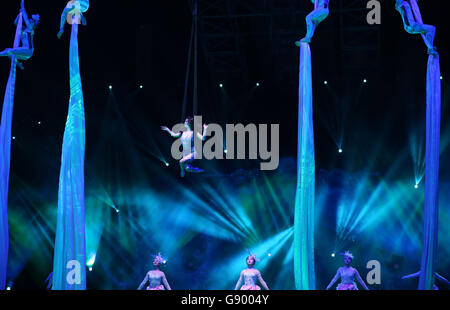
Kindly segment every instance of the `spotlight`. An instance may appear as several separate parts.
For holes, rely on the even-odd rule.
[[[440,76],[440,80],[443,80],[443,76]]]
[[[109,89],[112,90],[112,85],[109,85]]]
[[[90,270],[92,269],[95,262],[96,256],[95,252],[94,254],[90,254],[90,258],[89,259],[86,263],[86,265]]]
[[[367,79],[365,79],[364,78],[363,83],[367,83]]]
[[[11,138],[14,140],[17,138],[14,136]]]
[[[256,86],[259,87],[260,85],[259,81],[258,83],[257,81]]]
[[[419,187],[417,183],[416,185],[415,183],[414,188],[418,189],[418,187]]]
[[[143,85],[140,85],[140,89],[143,89]]]
[[[224,149],[224,153],[226,154],[227,153],[227,149]]]
[[[343,153],[343,150],[341,148],[337,151],[340,153]]]
[[[324,85],[328,85],[328,82],[326,81],[324,81]]]
[[[41,125],[41,121],[38,121],[38,125]]]
[[[8,286],[7,285],[6,290],[10,291],[8,290],[11,290],[11,288],[12,287]]]
[[[166,260],[163,260],[163,264],[166,264]]]
[[[167,161],[165,164],[168,168],[169,164]]]
[[[88,268],[90,272],[94,269],[91,267]]]
[[[269,258],[271,255],[271,253],[268,253]]]
[[[219,85],[220,88],[223,88],[223,84],[221,82]]]
[[[116,213],[119,213],[121,211],[118,209],[116,209]]]
[[[333,253],[332,252],[331,257],[335,257],[335,253]]]

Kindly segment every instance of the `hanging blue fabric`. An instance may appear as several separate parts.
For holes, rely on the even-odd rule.
[[[427,75],[427,97],[426,120],[426,143],[425,166],[425,190],[424,213],[424,230],[421,265],[421,273],[419,283],[419,290],[432,290],[434,283],[435,271],[437,256],[439,200],[438,194],[439,188],[439,167],[440,145],[441,98],[441,91],[440,68],[439,56],[434,55],[430,55],[428,60]]]
[[[434,26],[424,24],[421,15],[419,7],[416,0],[396,0],[396,8],[402,16],[405,28],[408,33],[415,34],[420,34],[428,48],[429,57],[427,67],[427,82],[426,133],[425,176],[424,228],[421,267],[419,285],[419,290],[432,290],[434,285],[435,269],[437,254],[438,230],[438,205],[440,138],[441,104],[441,88],[439,55],[433,45],[434,38],[436,30]]]
[[[311,53],[309,43],[300,43],[299,97],[298,124],[298,142],[297,165],[297,183],[295,203],[294,242],[294,271],[296,288],[303,290],[315,289],[314,244],[314,217],[315,183],[314,132],[313,123],[312,92]]]
[[[298,133],[297,168],[297,180],[295,204],[294,233],[294,273],[296,290],[312,290],[316,289],[315,280],[314,247],[314,236],[315,214],[314,210],[315,194],[315,171],[313,113],[312,104],[313,100],[311,58],[311,52],[309,44],[313,36],[318,25],[329,16],[329,0],[311,0],[314,4],[314,10],[306,17],[307,31],[306,36],[295,44],[300,47],[299,88]]]
[[[8,220],[7,210],[8,202],[9,179],[10,171],[11,135],[13,111],[17,61],[16,56],[11,56],[11,67],[4,98],[0,129],[0,290],[4,290],[6,284],[7,266],[9,243]],[[18,19],[14,44],[14,48],[19,47],[23,21],[22,17],[22,13],[20,13]]]
[[[85,125],[84,104],[79,64],[78,43],[78,23],[73,21],[70,43],[69,63],[70,77],[70,97],[68,115],[64,133],[58,195],[58,207],[56,237],[54,250],[53,283],[52,290],[86,290],[86,252],[85,229],[84,163],[85,149]]]

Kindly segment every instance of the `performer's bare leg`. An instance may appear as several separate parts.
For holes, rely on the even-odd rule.
[[[307,33],[305,37],[298,42],[296,42],[296,45],[299,46],[301,42],[310,43],[311,39],[312,38],[317,27],[322,21],[326,19],[329,14],[329,9],[321,8],[312,12],[306,17],[307,29]]]

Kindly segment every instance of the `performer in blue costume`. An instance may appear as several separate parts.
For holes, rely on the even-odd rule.
[[[161,127],[162,130],[168,132],[172,137],[181,139],[183,150],[183,156],[179,162],[180,166],[180,173],[181,177],[185,177],[185,172],[198,173],[202,172],[205,170],[192,166],[191,164],[194,160],[198,158],[198,154],[194,146],[194,134],[192,128],[193,118],[187,117],[184,124],[185,128],[185,131],[176,133],[170,130],[168,127],[164,126]],[[206,139],[206,131],[208,126],[205,123],[203,126],[203,134],[197,133],[197,137],[202,141]]]
[[[299,46],[301,42],[310,43],[315,31],[317,26],[324,20],[328,17],[329,13],[329,0],[311,0],[312,3],[315,4],[315,9],[306,17],[307,29],[307,33],[305,37],[299,41],[296,42],[296,45]],[[318,4],[316,5],[315,1],[318,1]]]
[[[12,56],[16,56],[18,60],[23,61],[27,60],[31,58],[34,52],[34,34],[40,20],[40,15],[32,15],[32,18],[30,20],[26,12],[24,4],[24,0],[22,0],[21,5],[21,11],[25,25],[20,36],[21,46],[16,48],[8,48],[1,52],[0,51],[0,56],[6,56],[10,57]],[[23,65],[17,60],[17,65],[22,69],[24,69]],[[18,22],[18,17],[15,22],[16,26]]]
[[[434,46],[434,40],[436,31],[435,27],[431,25],[427,25],[417,21],[415,17],[412,9],[408,1],[400,0],[396,0],[395,9],[401,14],[404,25],[404,29],[411,34],[420,34],[424,35],[425,42],[428,48],[428,53],[433,55],[437,55],[437,50]]]
[[[80,2],[76,0],[70,0],[67,4],[61,16],[60,26],[60,30],[57,35],[58,38],[61,38],[64,32],[64,28],[67,20],[69,24],[74,23],[80,24],[81,23],[84,27],[87,24],[86,19],[83,14],[83,12],[84,8],[82,8]]]

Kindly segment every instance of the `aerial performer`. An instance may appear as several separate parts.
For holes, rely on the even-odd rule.
[[[0,290],[4,289],[6,285],[6,276],[9,247],[9,234],[7,209],[8,205],[9,177],[10,173],[11,147],[11,136],[16,78],[16,73],[17,65],[23,69],[22,65],[17,61],[30,59],[34,50],[33,39],[35,30],[39,22],[39,15],[33,15],[30,21],[24,7],[24,0],[21,3],[21,9],[19,14],[15,21],[16,29],[14,42],[12,47],[0,52],[0,56],[7,56],[11,61],[11,66],[5,92],[1,115],[0,136]]]
[[[353,255],[347,250],[344,254],[340,254],[344,256],[344,262],[345,266],[339,268],[336,274],[329,284],[326,289],[329,290],[338,279],[340,277],[342,282],[337,286],[337,290],[358,290],[355,281],[355,277],[361,285],[365,290],[369,290],[356,269],[350,266],[353,259]]]
[[[154,270],[149,270],[144,279],[138,288],[139,291],[144,287],[147,282],[149,282],[149,286],[145,289],[150,290],[165,290],[163,289],[171,290],[166,278],[165,274],[159,268],[160,264],[165,264],[166,261],[159,252],[158,255],[153,255],[154,258],[153,263]]]
[[[402,0],[396,0],[395,8],[401,15],[406,32],[413,34],[420,34],[424,36],[424,41],[428,48],[428,54],[433,55],[437,55],[437,48],[433,45],[434,41],[436,30],[435,26],[423,24],[421,21],[416,20],[411,6],[408,1]]]
[[[64,32],[64,28],[67,21],[71,24],[74,23],[80,24],[80,21],[83,26],[87,25],[86,19],[83,14],[82,8],[80,2],[76,0],[70,0],[67,4],[61,16],[60,27],[60,29],[57,35],[58,38],[61,38]]]
[[[32,18],[30,20],[26,12],[24,4],[24,0],[22,0],[20,14],[21,12],[23,20],[25,23],[25,27],[23,27],[20,36],[20,46],[12,48],[8,48],[1,52],[0,51],[0,56],[5,56],[9,57],[16,56],[16,60],[25,61],[31,58],[34,52],[34,34],[40,20],[40,15],[32,15]],[[24,68],[21,62],[17,61],[17,65],[23,70]],[[17,26],[19,21],[20,15],[15,19],[15,25]]]
[[[437,279],[444,283],[446,283],[448,286],[450,283],[446,278],[445,278],[436,272],[433,274],[435,275],[435,279]],[[408,275],[402,277],[402,279],[404,279],[420,277],[421,273],[421,271],[418,271],[418,272]],[[434,283],[433,286],[433,290],[439,290],[439,289]]]
[[[183,156],[179,162],[180,168],[180,173],[181,177],[185,177],[185,172],[196,173],[200,173],[205,170],[198,168],[191,165],[194,160],[198,158],[198,154],[195,149],[194,142],[194,134],[192,129],[193,125],[193,118],[187,117],[184,123],[185,129],[181,132],[176,133],[169,129],[168,127],[164,126],[161,127],[162,130],[168,132],[172,137],[181,139],[182,146],[183,150]],[[203,126],[203,133],[201,134],[197,132],[196,137],[203,141],[206,139],[207,126],[205,123]]]
[[[89,0],[80,0],[78,1],[69,1],[61,15],[61,20],[67,21],[71,28],[69,56],[70,96],[68,107],[68,114],[65,127],[62,146],[61,165],[59,179],[58,197],[57,220],[55,239],[52,284],[52,290],[86,290],[86,253],[85,220],[84,168],[85,150],[85,122],[84,101],[79,61],[78,39],[79,25],[82,19],[81,15],[89,9]],[[75,268],[79,270],[77,274],[67,273]],[[62,35],[64,23],[58,35]]]
[[[261,275],[260,271],[254,268],[256,261],[258,260],[255,255],[250,253],[250,255],[246,258],[247,268],[241,271],[239,279],[235,286],[235,290],[238,290],[240,286],[240,289],[241,290],[262,290],[256,283],[258,279],[265,290],[270,290]],[[242,280],[244,280],[244,285],[241,287]]]
[[[299,46],[301,42],[310,43],[315,31],[317,26],[324,20],[328,17],[329,13],[329,0],[310,0],[315,5],[315,9],[306,17],[307,29],[307,33],[305,37],[299,41],[296,42],[296,45]]]

